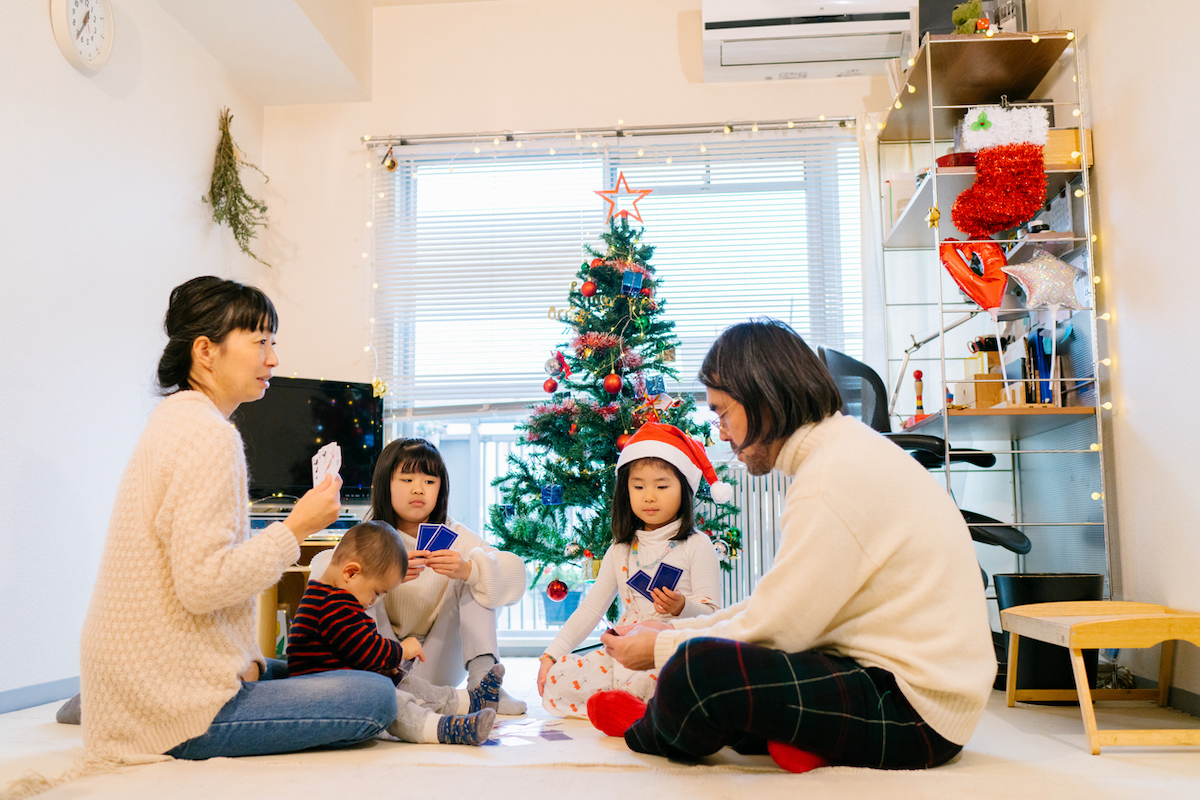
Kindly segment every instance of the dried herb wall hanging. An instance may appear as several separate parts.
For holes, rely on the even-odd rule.
[[[271,266],[250,251],[250,241],[257,236],[257,227],[265,227],[267,223],[267,208],[265,204],[248,193],[240,181],[239,168],[244,165],[256,171],[269,181],[268,177],[261,169],[245,160],[242,152],[233,141],[230,132],[231,112],[226,108],[221,111],[220,128],[221,135],[217,147],[209,192],[201,199],[212,206],[214,221],[229,226],[241,250],[259,262]]]

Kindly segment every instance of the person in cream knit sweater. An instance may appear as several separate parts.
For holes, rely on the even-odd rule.
[[[857,420],[841,415],[838,389],[816,355],[787,325],[765,320],[733,326],[714,343],[699,373],[722,434],[753,475],[779,470],[792,478],[781,519],[782,535],[774,563],[748,599],[706,617],[638,627],[602,637],[614,657],[629,667],[661,666],[657,691],[647,707],[612,706],[625,721],[616,728],[634,751],[695,759],[731,744],[742,752],[769,752],[782,767],[798,771],[826,764],[912,769],[940,765],[962,750],[981,716],[997,669],[978,569],[966,525],[947,492],[908,454]]]
[[[122,477],[81,641],[81,693],[85,748],[90,758],[126,759],[159,753],[187,759],[285,752],[321,746],[339,746],[373,738],[396,716],[395,693],[388,677],[364,672],[343,671],[286,679],[286,664],[264,659],[255,645],[255,596],[275,583],[300,554],[299,542],[337,519],[340,479],[331,476],[300,499],[287,519],[250,536],[246,466],[241,437],[228,419],[240,403],[260,399],[278,362],[273,349],[277,318],[272,302],[258,289],[209,276],[190,280],[173,290],[165,322],[169,340],[158,368],[159,383],[167,397],[154,410]]]

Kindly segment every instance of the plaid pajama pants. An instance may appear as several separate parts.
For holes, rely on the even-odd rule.
[[[941,765],[960,751],[961,746],[944,739],[924,722],[903,696],[890,671],[860,666],[855,660],[814,651],[791,653],[726,639],[698,638],[685,641],[663,668],[645,715],[625,733],[626,743],[635,751],[690,761],[712,754],[728,744],[741,753],[766,753],[766,741],[785,742],[822,757],[832,764],[890,769],[915,769]]]

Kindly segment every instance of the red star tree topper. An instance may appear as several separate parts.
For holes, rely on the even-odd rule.
[[[598,190],[594,193],[599,195],[609,204],[606,218],[606,222],[610,221],[615,217],[632,217],[639,222],[643,221],[635,204],[654,190],[630,190],[622,172],[620,174],[613,190]],[[624,201],[629,202],[626,208]]]

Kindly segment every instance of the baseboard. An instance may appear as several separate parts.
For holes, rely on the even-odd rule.
[[[72,697],[80,691],[80,677],[75,677],[38,684],[0,692],[0,714],[32,707]]]
[[[1177,687],[1172,686],[1169,691],[1167,706],[1196,717],[1200,717],[1200,694]],[[1136,688],[1157,688],[1159,683],[1155,680],[1134,675],[1134,684]]]

